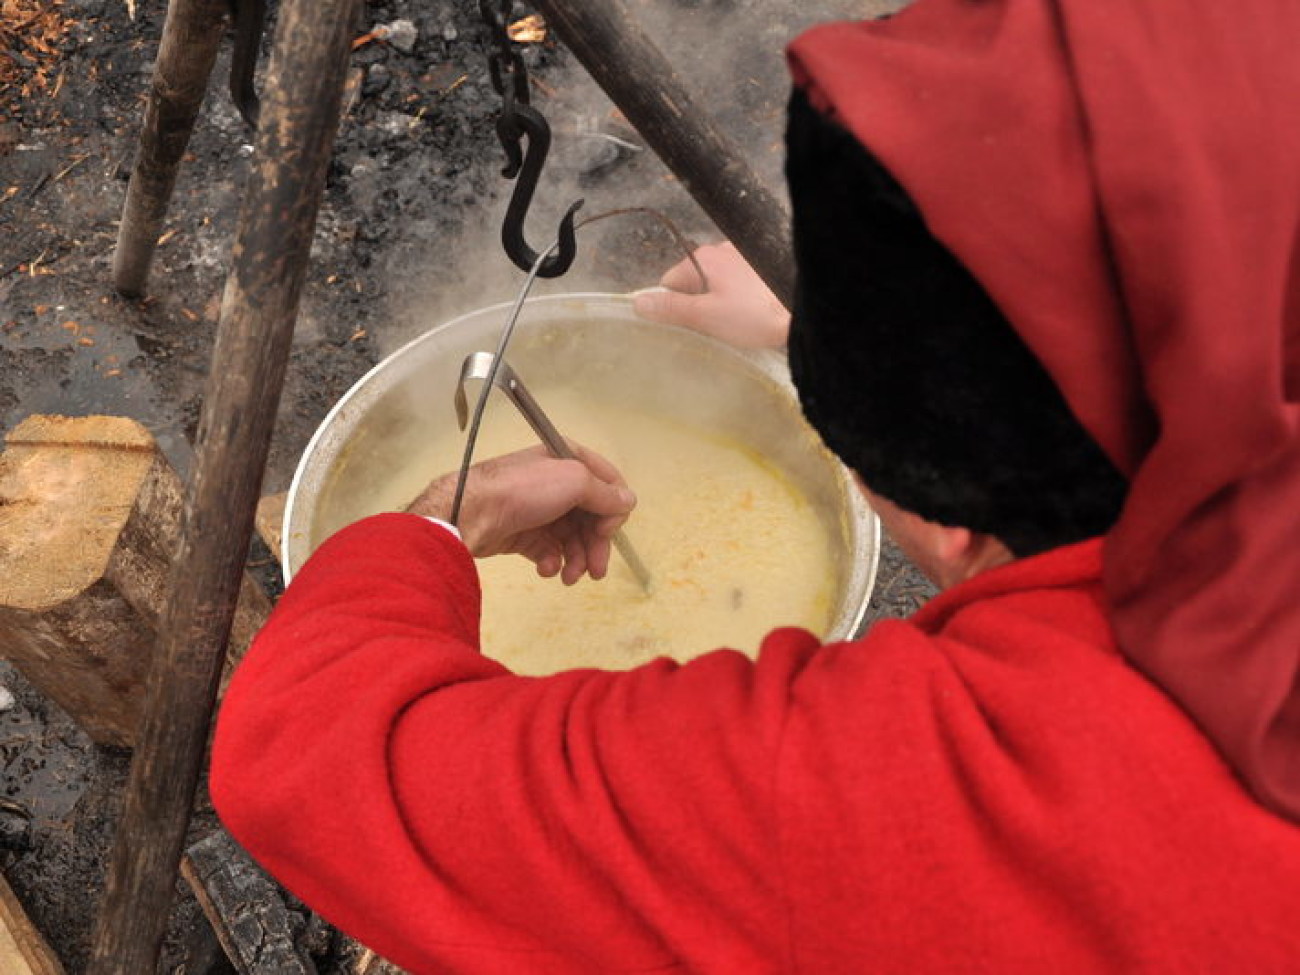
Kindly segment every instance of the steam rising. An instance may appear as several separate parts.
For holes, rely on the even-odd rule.
[[[784,45],[805,27],[820,21],[879,16],[905,5],[898,0],[811,0],[776,19],[765,0],[647,0],[632,6],[639,23],[682,76],[697,101],[740,146],[751,167],[781,200],[786,197],[782,175],[784,114],[788,78],[784,63]],[[553,145],[529,218],[527,240],[539,251],[552,241],[562,213],[578,197],[587,200],[579,218],[622,207],[643,206],[662,210],[696,244],[721,238],[719,232],[578,63],[571,57],[565,70],[544,72],[545,90],[534,92],[534,104],[551,122]],[[465,222],[452,236],[431,234],[429,228],[410,228],[406,242],[391,250],[393,313],[400,327],[386,330],[385,355],[433,326],[475,308],[513,299],[524,277],[508,260],[499,242],[500,225],[513,183],[498,175],[503,156],[480,159],[471,171],[459,174],[466,195]],[[649,217],[618,216],[578,231],[578,259],[566,276],[534,285],[534,294],[591,291],[627,291],[655,284],[663,270],[683,256],[668,233]],[[496,104],[473,124],[492,125]]]

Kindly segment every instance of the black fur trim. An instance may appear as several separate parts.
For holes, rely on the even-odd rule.
[[[877,493],[930,520],[995,535],[1020,557],[1107,532],[1117,518],[1127,489],[1126,481],[1073,416],[1058,388],[978,282],[928,230],[924,218],[902,187],[848,131],[820,114],[797,89],[790,103],[787,170],[793,206],[798,281],[789,350],[791,367],[806,417],[831,449]]]

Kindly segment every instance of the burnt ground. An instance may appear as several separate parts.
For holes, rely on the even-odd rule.
[[[173,198],[145,299],[125,300],[110,285],[112,249],[165,7],[164,0],[0,0],[0,288],[0,433],[31,413],[118,413],[143,421],[181,472],[189,467],[225,271],[253,141],[224,90],[229,51],[223,50]],[[487,81],[483,30],[474,0],[370,0],[357,33],[404,18],[416,28],[410,51],[385,41],[364,42],[352,52],[348,111],[340,127],[263,491],[286,489],[299,454],[329,407],[384,354],[451,315],[512,297],[519,278],[494,241],[509,186],[497,173],[502,160],[491,123],[500,102]],[[82,971],[130,755],[94,746],[72,722],[1,662],[0,679],[14,697],[0,696],[0,809],[0,867],[71,973]],[[781,122],[785,93],[780,47],[803,23],[900,5],[842,0],[627,0],[726,129],[746,146],[754,167],[779,190]],[[562,48],[549,38],[524,49],[538,106],[552,122],[556,143],[537,203],[537,226],[551,226],[573,197],[586,196],[588,213],[630,204],[658,206],[698,241],[719,234]],[[544,291],[626,290],[651,284],[677,254],[656,226],[622,217],[583,231],[576,268]],[[182,883],[160,972],[200,972],[205,922]],[[930,590],[892,546],[887,548],[871,612],[876,615],[906,615]],[[192,831],[196,839],[215,825],[202,798]],[[249,561],[274,588],[266,553],[255,545]]]

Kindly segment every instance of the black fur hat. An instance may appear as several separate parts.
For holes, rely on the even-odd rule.
[[[820,114],[797,89],[790,103],[787,172],[792,197],[798,280],[789,348],[791,370],[807,418],[829,446],[874,491],[926,519],[994,535],[1020,557],[1107,532],[1118,516],[1127,488],[1126,481],[1074,417],[1057,387],[974,277],[933,235],[903,188],[849,132]]]

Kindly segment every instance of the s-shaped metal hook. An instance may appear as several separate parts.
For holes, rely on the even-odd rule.
[[[502,244],[508,256],[521,270],[531,271],[541,254],[526,243],[524,232],[524,224],[550,145],[550,128],[544,117],[529,105],[515,101],[497,119],[497,133],[508,158],[502,176],[517,179],[502,227]],[[536,275],[547,278],[558,277],[568,270],[576,255],[576,239],[573,217],[585,201],[580,199],[571,205],[560,222],[555,252],[543,261]],[[521,149],[521,141],[526,135],[529,140],[526,155]]]

